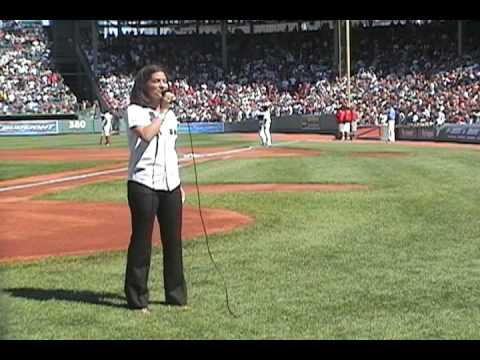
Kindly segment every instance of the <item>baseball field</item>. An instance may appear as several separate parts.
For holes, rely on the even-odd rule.
[[[184,211],[184,263],[189,293],[189,309],[182,310],[164,305],[161,249],[157,228],[154,233],[154,250],[149,282],[152,313],[147,316],[127,310],[123,289],[126,254],[130,233],[130,221],[125,184],[128,155],[126,136],[114,136],[111,148],[99,146],[96,134],[35,137],[7,137],[0,139],[0,332],[3,339],[479,339],[480,330],[480,289],[477,282],[480,271],[480,222],[477,209],[480,201],[480,147],[476,145],[411,142],[384,143],[372,141],[339,142],[326,135],[273,134],[274,147],[260,148],[257,134],[193,135],[197,164],[198,186],[210,249],[220,274],[210,258],[201,224],[189,136],[180,135],[178,145],[182,179],[187,195]],[[226,306],[224,280],[228,289],[230,306],[237,317],[230,315]]]

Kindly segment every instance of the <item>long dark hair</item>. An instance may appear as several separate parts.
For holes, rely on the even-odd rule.
[[[130,95],[130,104],[135,104],[144,107],[152,107],[154,106],[151,101],[146,90],[146,85],[149,80],[153,74],[158,72],[162,72],[166,74],[164,68],[159,65],[152,64],[145,66],[139,70],[135,77],[134,84],[133,88]]]

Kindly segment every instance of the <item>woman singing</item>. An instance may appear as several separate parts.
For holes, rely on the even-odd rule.
[[[151,258],[152,238],[155,216],[159,222],[163,255],[163,270],[165,294],[165,302],[170,305],[183,306],[187,304],[187,290],[183,270],[181,231],[182,227],[182,206],[185,196],[180,183],[178,160],[175,148],[177,136],[177,118],[170,108],[175,96],[168,89],[167,77],[162,68],[156,65],[147,65],[137,73],[130,97],[130,105],[127,110],[129,158],[128,177],[128,202],[131,214],[132,231],[128,251],[125,280],[125,292],[129,308],[136,309],[148,314],[149,297],[148,278]]]

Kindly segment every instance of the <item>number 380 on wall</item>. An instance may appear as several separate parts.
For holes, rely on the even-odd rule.
[[[69,128],[72,129],[84,129],[86,126],[86,121],[84,120],[73,120],[69,121]]]

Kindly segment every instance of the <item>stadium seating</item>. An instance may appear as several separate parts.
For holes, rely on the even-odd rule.
[[[133,85],[133,73],[146,63],[155,62],[165,65],[180,104],[178,111],[179,118],[197,121],[235,121],[251,117],[258,105],[266,102],[271,103],[274,115],[333,113],[347,98],[347,77],[335,78],[331,56],[332,42],[328,33],[319,31],[245,35],[237,34],[229,36],[230,72],[224,72],[221,65],[220,38],[214,35],[194,35],[157,37],[145,36],[131,36],[105,39],[100,48],[99,83],[109,101],[121,108],[128,106],[128,89]],[[431,125],[444,116],[447,122],[479,122],[480,105],[479,92],[480,70],[480,51],[473,47],[474,32],[465,39],[465,54],[461,57],[457,56],[456,33],[439,24],[395,26],[392,32],[385,28],[357,29],[352,36],[356,41],[352,42],[352,99],[360,115],[361,123],[376,124],[392,103],[397,109],[403,122],[418,125]]]
[[[51,60],[50,49],[46,35],[41,27],[23,27],[19,24],[4,22],[3,26],[0,32],[0,114],[72,113],[76,110],[77,99],[64,82],[62,76],[56,72]]]

